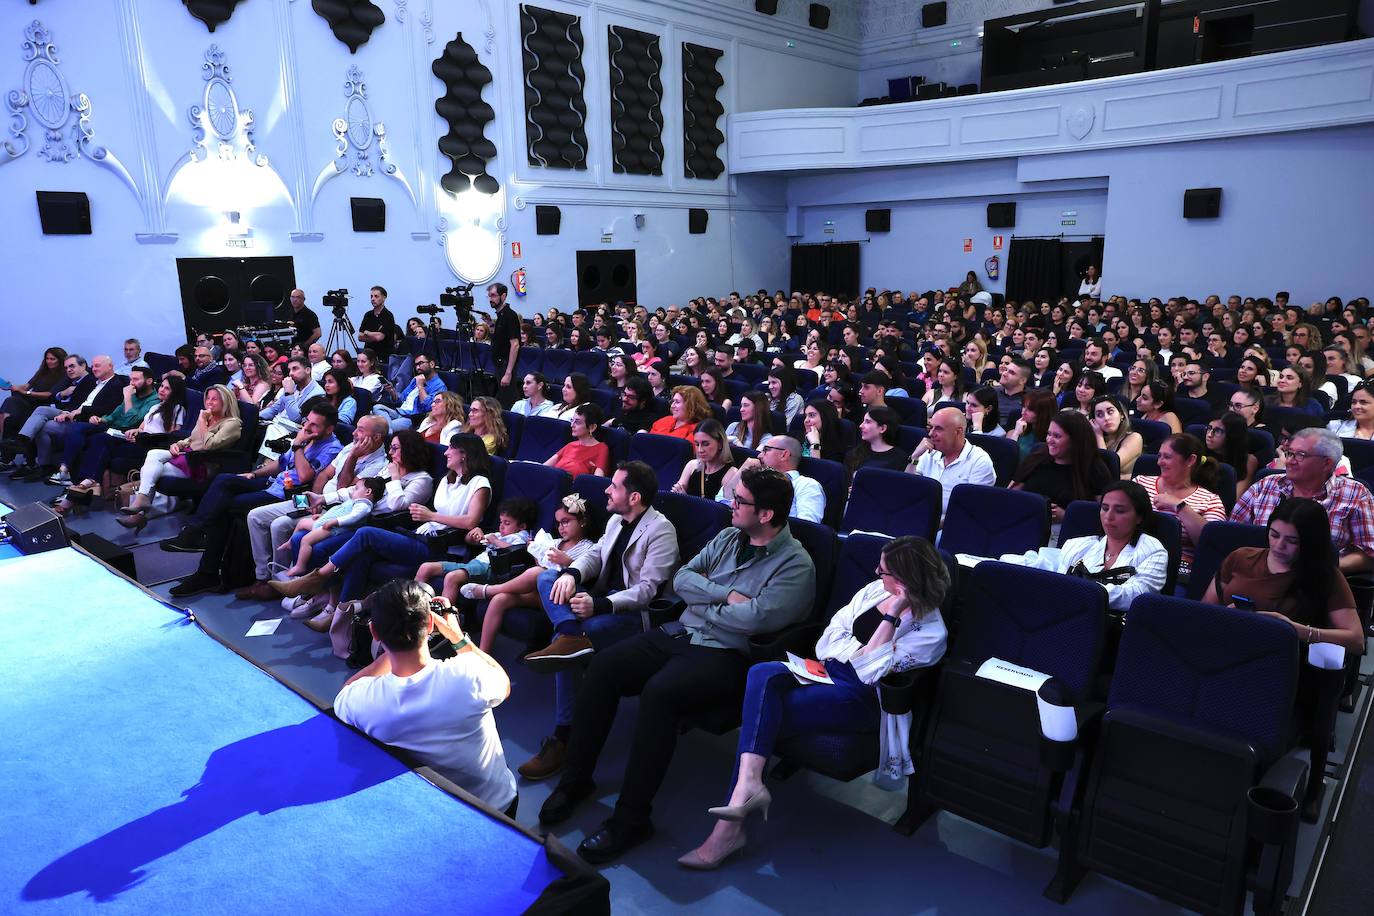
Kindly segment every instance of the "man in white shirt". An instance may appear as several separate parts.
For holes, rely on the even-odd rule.
[[[324,347],[317,341],[309,346],[307,353],[311,375],[314,381],[322,383],[323,376],[331,366]]]
[[[1086,344],[1083,351],[1083,365],[1085,370],[1095,371],[1102,375],[1104,379],[1109,381],[1122,376],[1122,371],[1106,362],[1106,348],[1100,339],[1093,339]]]
[[[961,408],[947,407],[935,412],[930,418],[927,438],[930,448],[914,460],[907,469],[913,473],[940,481],[942,489],[942,520],[954,487],[963,483],[991,486],[995,484],[996,474],[991,459],[984,449],[967,441],[966,432],[967,419]]]
[[[432,593],[426,585],[398,578],[384,585],[366,601],[372,635],[386,650],[373,663],[350,678],[335,698],[334,710],[339,719],[379,741],[408,751],[422,762],[490,806],[514,817],[518,803],[515,778],[508,768],[492,710],[509,696],[510,682],[506,672],[462,633],[455,615],[441,617],[431,610]],[[437,662],[429,653],[429,636],[436,629],[458,650],[454,657]],[[438,599],[446,611],[448,602]]]
[[[739,467],[727,472],[715,501],[730,505],[733,500],[735,486],[742,472],[753,467],[765,466],[784,473],[793,483],[794,498],[790,516],[819,524],[825,515],[826,496],[819,482],[801,474],[798,469],[801,456],[801,445],[796,439],[786,436],[773,436],[765,440],[760,449],[759,457],[746,459]]]
[[[123,345],[124,360],[115,370],[116,374],[128,377],[131,369],[138,367],[147,368],[147,363],[141,355],[141,342],[135,338],[128,338]]]

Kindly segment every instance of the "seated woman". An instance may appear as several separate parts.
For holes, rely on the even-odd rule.
[[[936,384],[927,388],[922,398],[928,409],[945,402],[959,404],[963,401],[964,387],[960,363],[951,357],[942,357],[937,365],[935,376]]]
[[[1336,552],[1331,542],[1328,514],[1320,503],[1306,498],[1288,497],[1275,508],[1267,524],[1268,548],[1240,547],[1228,554],[1202,598],[1208,603],[1251,610],[1288,622],[1304,644],[1329,643],[1342,646],[1348,653],[1359,654],[1364,652],[1365,639],[1349,584],[1338,568]]]
[[[44,353],[37,370],[26,383],[10,385],[10,394],[0,405],[0,438],[4,437],[6,423],[12,419],[16,431],[38,406],[50,403],[56,393],[70,387],[71,383],[63,367],[68,354],[62,347],[49,347]]]
[[[627,379],[632,376],[639,374],[637,366],[632,358],[617,354],[608,358],[608,374],[610,387],[615,390],[623,388]]]
[[[710,418],[711,412],[701,390],[693,386],[683,385],[674,388],[668,415],[659,419],[650,427],[649,432],[660,435],[666,435],[693,441],[697,427],[702,420]]]
[[[589,379],[585,374],[578,372],[573,372],[566,377],[562,387],[560,400],[549,416],[571,422],[575,409],[579,405],[593,400]]]
[[[325,393],[324,398],[337,409],[339,423],[351,426],[355,422],[357,407],[348,373],[343,370],[331,367],[323,373],[321,384]]]
[[[1099,448],[1111,450],[1118,456],[1120,463],[1120,477],[1124,480],[1130,480],[1137,460],[1143,451],[1144,441],[1139,433],[1132,431],[1130,420],[1126,414],[1120,401],[1114,396],[1101,396],[1094,400],[1091,422]]]
[[[694,436],[695,457],[686,464],[681,475],[671,488],[674,492],[712,499],[718,494],[725,476],[736,464],[730,449],[725,430],[718,421],[710,417],[699,424]]]
[[[459,434],[451,440],[446,453],[447,474],[441,479],[435,493],[434,508],[412,502],[408,507],[411,520],[422,524],[413,532],[388,530],[375,527],[362,527],[332,553],[328,561],[311,573],[293,579],[272,581],[268,585],[282,597],[295,597],[329,591],[330,597],[324,616],[329,605],[336,606],[341,602],[361,599],[367,595],[371,567],[377,563],[397,563],[417,567],[430,560],[443,559],[450,536],[460,532],[464,534],[476,526],[485,514],[491,495],[491,483],[486,475],[490,467],[489,457],[481,440],[471,434]],[[315,557],[325,552],[322,544]]]
[[[913,772],[903,747],[889,747],[876,685],[887,675],[936,664],[944,654],[948,634],[939,607],[950,584],[949,572],[934,547],[923,539],[903,535],[886,543],[881,552],[875,581],[867,585],[833,616],[816,643],[815,654],[834,683],[802,685],[783,662],[755,664],[749,671],[744,703],[736,774],[727,805],[707,812],[718,819],[713,831],[701,845],[678,860],[683,866],[703,871],[716,868],[745,845],[744,822],[753,811],[766,812],[772,798],[763,781],[765,767],[778,741],[816,731],[877,733],[884,762],[897,756],[907,773]]]
[[[1350,397],[1350,418],[1345,420],[1332,420],[1326,426],[1342,438],[1365,439],[1374,439],[1374,391],[1374,382],[1365,381],[1353,387]]]
[[[465,412],[462,397],[452,391],[441,391],[433,397],[429,413],[421,423],[417,430],[428,443],[435,444],[450,441],[454,435],[461,431],[465,421]]]
[[[242,430],[237,401],[224,385],[214,385],[204,392],[204,406],[189,437],[171,444],[168,449],[154,449],[148,452],[141,468],[137,493],[129,506],[121,509],[117,522],[125,528],[140,530],[148,523],[148,510],[152,507],[154,486],[163,477],[204,479],[205,467],[190,465],[186,455],[192,452],[207,452],[233,448],[239,441]]]
[[[244,403],[260,408],[271,402],[267,400],[272,391],[269,368],[261,354],[244,354],[241,364],[241,378],[230,382],[229,387],[237,399]]]
[[[1210,421],[1206,429],[1205,442],[1208,456],[1232,467],[1236,477],[1236,499],[1246,491],[1254,480],[1259,464],[1257,456],[1248,451],[1248,437],[1244,418],[1239,413],[1228,411],[1219,418]]]
[[[1217,493],[1220,479],[1219,462],[1208,457],[1202,443],[1194,436],[1185,433],[1169,436],[1161,446],[1157,459],[1160,472],[1158,476],[1141,476],[1136,479],[1147,491],[1156,511],[1177,516],[1182,528],[1182,552],[1179,575],[1180,582],[1187,582],[1195,546],[1203,528],[1210,521],[1226,520],[1226,510]]]
[[[1048,390],[1037,389],[1024,392],[1020,414],[1007,436],[1017,442],[1020,459],[1024,461],[1036,447],[1043,444],[1046,440],[1050,424],[1057,412],[1052,394]]]
[[[1182,424],[1174,410],[1175,400],[1173,389],[1163,381],[1157,380],[1146,384],[1142,392],[1137,398],[1135,403],[1140,418],[1152,421],[1165,423],[1174,435],[1183,432]]]
[[[756,390],[746,392],[742,395],[740,403],[740,420],[730,423],[726,430],[727,436],[733,444],[756,451],[771,434],[771,415],[766,394]]]
[[[911,460],[911,455],[898,447],[900,419],[896,411],[890,407],[871,407],[858,428],[860,442],[847,454],[845,462],[851,478],[861,467],[873,467],[904,471]]]
[[[1104,376],[1096,370],[1086,370],[1081,372],[1076,385],[1070,397],[1072,403],[1064,405],[1065,409],[1071,409],[1085,416],[1090,416],[1092,411],[1092,403],[1096,398],[1106,394],[1106,382]]]
[[[380,392],[383,380],[380,374],[384,367],[380,366],[377,354],[371,348],[365,348],[356,355],[355,363],[357,374],[350,380],[355,389],[365,389],[375,396]]]
[[[966,393],[964,400],[965,412],[968,418],[968,433],[973,434],[981,434],[999,438],[1005,437],[1007,433],[1000,425],[1000,406],[994,389],[986,386],[982,386]]]
[[[116,434],[114,430],[107,430],[108,435],[96,436],[88,439],[72,476],[80,482],[68,488],[66,497],[77,502],[89,503],[92,497],[101,496],[100,480],[110,463],[116,447],[140,446],[144,451],[170,438],[185,423],[185,380],[179,376],[169,375],[162,380],[157,389],[157,401],[149,409],[135,428]]]
[[[793,371],[784,367],[774,367],[769,373],[767,380],[767,388],[769,399],[769,410],[784,414],[785,424],[790,424],[801,412],[804,406],[803,398],[796,390],[795,377]]]
[[[575,477],[580,474],[606,475],[611,467],[610,447],[596,438],[596,433],[604,419],[601,409],[595,402],[578,405],[571,423],[572,442],[565,445],[543,462],[547,466],[558,468]]]
[[[476,436],[482,441],[489,455],[495,455],[505,449],[509,441],[500,404],[494,397],[480,397],[474,399],[468,410],[467,420],[462,432]]]
[[[1077,387],[1079,369],[1074,363],[1066,361],[1060,363],[1052,377],[1049,389],[1054,396],[1060,409],[1071,407],[1076,396],[1075,392]]]
[[[1157,379],[1158,373],[1157,365],[1153,359],[1139,358],[1133,361],[1127,372],[1123,385],[1117,395],[1121,402],[1127,405],[1134,405],[1137,399],[1147,385]]]
[[[1048,500],[1052,523],[1057,524],[1062,521],[1065,507],[1074,500],[1096,499],[1112,481],[1111,474],[1097,452],[1095,436],[1087,418],[1080,413],[1065,410],[1055,415],[1051,421],[1044,445],[1036,448],[1018,467],[1010,487],[1040,494]]]
[[[723,374],[720,369],[713,366],[705,369],[701,374],[699,380],[700,388],[708,407],[714,405],[727,412],[735,405],[729,395],[729,390],[725,383]]]
[[[1272,406],[1289,407],[1319,414],[1324,412],[1316,400],[1312,398],[1313,383],[1311,375],[1300,365],[1290,365],[1279,371],[1275,379],[1275,394],[1265,400]]]
[[[814,399],[807,404],[803,411],[803,435],[801,441],[803,457],[810,457],[834,461],[844,461],[843,435],[839,414],[833,404],[823,399]]]
[[[546,386],[548,381],[542,373],[535,371],[524,373],[522,381],[523,398],[515,402],[511,409],[513,413],[526,417],[546,416],[552,413],[556,405],[546,397]]]
[[[669,371],[667,365],[662,360],[656,360],[643,366],[642,374],[649,383],[654,397],[668,397],[671,386],[669,378]]]

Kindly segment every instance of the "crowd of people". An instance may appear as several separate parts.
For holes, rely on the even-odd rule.
[[[1368,301],[1331,299],[1300,309],[1282,292],[1271,298],[1101,298],[1096,274],[1075,300],[1001,303],[976,284],[920,293],[870,290],[858,297],[761,291],[658,308],[623,303],[516,317],[499,282],[486,291],[493,313],[473,337],[492,346],[492,393],[466,399],[451,389],[442,334],[416,317],[399,326],[376,286],[353,349],[326,353],[302,290],[290,294],[296,336],[290,347],[207,333],[174,354],[175,365],[155,373],[134,338],[124,343],[121,362],[48,348],[33,375],[0,402],[1,455],[12,479],[62,485],[61,511],[114,495],[111,466],[140,468],[118,522],[137,532],[157,513],[190,512],[165,549],[200,553],[198,569],[171,590],[175,598],[223,588],[240,518],[255,577],[235,593],[245,601],[282,601],[290,616],[357,652],[355,629],[366,623],[368,663],[342,689],[334,706],[342,720],[413,753],[495,808],[516,813],[519,783],[507,765],[492,710],[508,696],[511,681],[490,654],[512,607],[543,608],[552,638],[522,662],[555,682],[549,737],[515,772],[525,781],[560,777],[539,818],[557,825],[595,791],[591,775],[624,695],[641,697],[615,813],[578,848],[589,862],[606,863],[652,836],[651,812],[684,719],[722,705],[745,710],[734,773],[707,839],[679,861],[688,868],[714,869],[745,845],[745,820],[770,805],[763,769],[780,738],[826,728],[883,734],[875,685],[888,674],[939,662],[948,638],[939,608],[952,582],[936,549],[920,537],[891,538],[870,581],[827,624],[814,652],[831,683],[803,688],[783,664],[750,664],[749,640],[803,622],[814,604],[817,570],[788,523],[827,519],[827,490],[803,469],[827,461],[849,482],[866,467],[921,475],[939,482],[945,506],[958,484],[996,485],[988,439],[1008,439],[1019,461],[1007,486],[1041,495],[1056,526],[1074,501],[1096,500],[1103,533],[1000,559],[1099,578],[1114,610],[1165,586],[1170,560],[1155,528],[1158,514],[1178,518],[1183,581],[1206,523],[1226,519],[1267,527],[1269,547],[1234,552],[1206,588],[1207,600],[1285,619],[1302,640],[1364,651],[1364,633],[1345,576],[1374,570],[1374,497],[1343,456],[1346,441],[1374,438]],[[605,477],[606,513],[576,494],[560,499],[552,532],[540,530],[536,505],[493,488],[491,459],[508,451],[507,413],[566,421],[569,441],[541,458],[550,468]],[[694,556],[680,556],[676,529],[654,501],[665,490],[726,504],[731,521]],[[611,452],[605,430],[685,439],[693,456],[672,480]],[[606,376],[516,374],[520,346],[600,353]],[[259,456],[241,473],[218,473],[204,454],[230,450]],[[194,482],[199,495],[186,507],[157,490],[170,477]]]

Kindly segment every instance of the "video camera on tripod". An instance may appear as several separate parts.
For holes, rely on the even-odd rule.
[[[349,292],[347,288],[329,290],[322,298],[323,305],[331,309],[335,317],[341,317],[346,316],[347,309],[349,302]]]
[[[458,331],[470,330],[475,327],[473,289],[473,284],[446,287],[439,297],[439,304],[417,305],[417,313],[431,315],[431,323],[440,324],[439,314],[443,308],[454,308],[456,323]]]
[[[357,349],[355,328],[347,313],[350,292],[345,288],[328,291],[322,298],[323,305],[331,309],[333,316],[333,323],[326,345],[326,352],[332,352],[337,349],[344,349],[356,353]]]

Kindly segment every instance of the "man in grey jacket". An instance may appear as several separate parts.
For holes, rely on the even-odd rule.
[[[578,854],[593,864],[604,864],[652,836],[651,805],[672,758],[682,716],[742,701],[750,660],[747,646],[752,635],[774,632],[805,619],[813,605],[816,569],[802,545],[792,537],[786,521],[794,498],[791,480],[773,469],[757,468],[744,472],[734,492],[732,526],[721,532],[674,576],[674,588],[688,604],[680,620],[623,641],[596,655],[587,671],[576,705],[563,778],[540,811],[541,823],[561,823],[595,788],[590,777],[614,720],[620,697],[640,695],[633,741],[615,814],[578,846]]]

